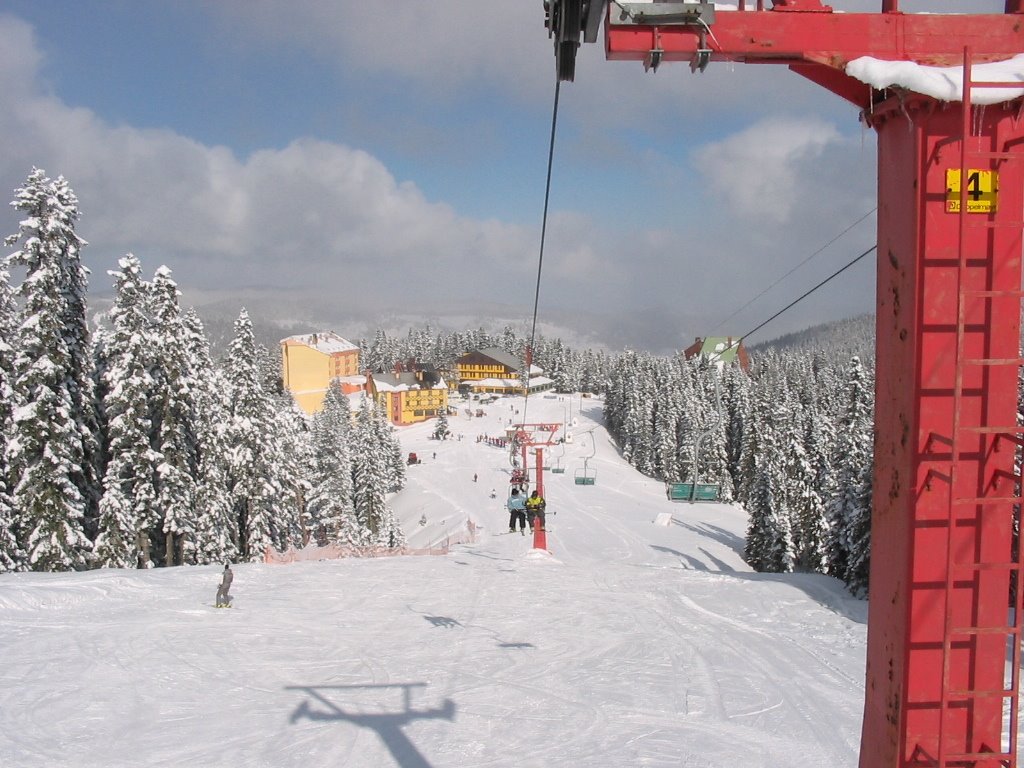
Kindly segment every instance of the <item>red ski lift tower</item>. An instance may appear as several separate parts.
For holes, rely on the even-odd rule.
[[[1017,723],[1021,636],[1020,585],[1022,565],[1013,530],[1020,511],[1020,481],[1015,469],[1023,431],[1017,424],[1020,342],[1022,229],[1024,225],[1024,99],[1014,90],[1001,103],[978,107],[979,96],[995,84],[978,82],[976,67],[1024,53],[1024,0],[1006,0],[1003,14],[916,14],[900,12],[898,0],[881,0],[881,12],[838,13],[818,0],[738,0],[734,10],[719,10],[708,2],[611,2],[607,0],[550,0],[545,2],[559,80],[574,80],[576,51],[581,41],[593,42],[604,20],[607,59],[640,61],[652,71],[664,62],[681,61],[700,71],[711,61],[781,64],[853,103],[878,136],[877,331],[876,433],[867,665],[860,767],[875,768],[1017,766]],[[942,101],[898,86],[877,90],[847,74],[846,66],[859,57],[963,68],[963,93]]]
[[[531,423],[515,425],[509,430],[513,448],[521,448],[522,456],[522,466],[525,470],[527,466],[527,448],[532,446],[535,450],[536,460],[536,473],[535,488],[541,497],[544,497],[543,474],[543,447],[556,445],[555,434],[562,425],[555,423]],[[534,526],[534,535],[533,548],[538,549],[547,549],[546,542],[546,532],[538,526]],[[543,438],[537,433],[543,433]]]

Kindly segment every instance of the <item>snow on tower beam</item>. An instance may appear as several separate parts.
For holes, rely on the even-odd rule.
[[[974,64],[1003,60],[1024,52],[1024,34],[1019,16],[1024,0],[1008,0],[1006,14],[833,13],[826,7],[784,9],[778,5],[771,11],[731,11],[715,9],[712,21],[705,27],[700,23],[639,23],[631,8],[651,4],[611,2],[608,7],[605,35],[606,56],[610,60],[650,62],[652,51],[658,51],[658,62],[694,62],[701,48],[710,52],[710,60],[785,65],[863,108],[869,106],[870,89],[842,74],[845,66],[854,59],[867,56],[885,60],[910,61],[929,66],[960,66],[964,45],[972,49]]]

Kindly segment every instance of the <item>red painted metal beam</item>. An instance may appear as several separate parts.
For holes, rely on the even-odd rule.
[[[965,45],[973,50],[973,64],[1007,59],[1024,51],[1024,25],[1017,14],[1024,12],[1024,0],[1007,0],[1007,14],[906,14],[897,12],[897,0],[883,4],[888,13],[833,13],[808,7],[807,2],[770,11],[717,11],[705,43],[711,50],[711,61],[786,64],[808,77],[813,66],[833,71],[810,77],[817,82],[832,80],[830,89],[847,98],[857,92],[853,102],[866,107],[867,89],[851,83],[841,84],[845,64],[864,55],[886,60],[912,61],[929,66],[960,66]],[[607,59],[646,61],[654,48],[662,50],[661,62],[692,62],[699,45],[698,26],[653,26],[620,23],[610,4],[605,39]]]

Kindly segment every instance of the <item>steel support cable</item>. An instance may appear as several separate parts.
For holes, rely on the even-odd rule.
[[[877,249],[877,244],[872,246],[847,263],[839,269],[797,298],[763,322],[740,336],[731,344],[724,349],[709,358],[709,362],[713,362],[728,351],[738,346],[743,340],[767,325],[771,322],[835,278]]]
[[[712,329],[712,333],[717,330],[763,296],[796,271],[833,244],[878,210],[876,206],[866,213],[830,240],[768,286],[738,309],[717,324]]]
[[[543,211],[540,243],[530,335],[526,365],[526,390],[523,411],[522,424],[527,423],[527,412],[530,391],[529,380],[536,334],[540,292],[550,196],[553,161],[557,122],[560,88],[560,80],[556,78],[556,84],[552,114]]]

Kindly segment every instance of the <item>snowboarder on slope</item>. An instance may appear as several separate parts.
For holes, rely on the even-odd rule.
[[[518,521],[521,535],[525,535],[526,519],[526,508],[524,499],[519,493],[518,488],[513,488],[510,496],[507,502],[507,508],[510,513],[509,523],[510,533],[514,532]]]
[[[229,563],[225,563],[221,584],[218,587],[216,599],[216,607],[229,607],[232,600],[229,592],[233,579],[233,572],[231,571]]]

